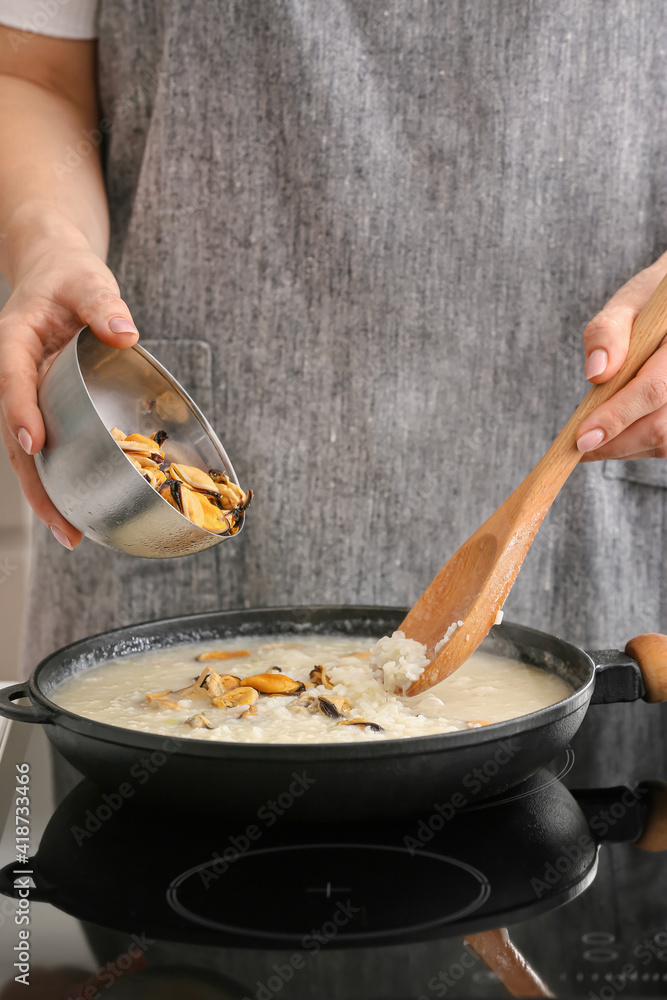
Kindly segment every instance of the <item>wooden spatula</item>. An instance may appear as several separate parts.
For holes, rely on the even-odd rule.
[[[667,280],[665,276],[635,320],[626,361],[616,375],[606,383],[592,387],[545,455],[516,490],[460,548],[440,571],[419,598],[400,626],[407,636],[425,644],[432,661],[420,678],[407,689],[408,696],[420,693],[446,677],[464,663],[485,637],[495,622],[540,525],[558,493],[582,457],[576,446],[575,432],[584,418],[629,382],[658,347],[667,333]],[[462,621],[436,655],[434,649],[451,626]]]

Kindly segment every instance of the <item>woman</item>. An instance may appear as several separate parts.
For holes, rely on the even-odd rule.
[[[611,378],[624,359],[633,318],[666,271],[663,179],[667,110],[662,59],[667,32],[659,0],[600,4],[485,2],[379,4],[362,0],[137,5],[126,0],[15,3],[0,0],[0,262],[15,291],[0,316],[0,385],[4,440],[28,498],[46,528],[36,531],[26,666],[75,637],[152,617],[249,605],[327,602],[410,604],[451,554],[540,458],[583,394],[580,338],[584,325],[586,376],[596,384]],[[35,395],[39,365],[85,323],[106,343],[128,348],[138,337],[190,388],[229,449],[242,483],[257,494],[243,536],[176,565],[132,559],[86,542],[54,509],[38,483],[32,458],[45,439]],[[667,431],[667,347],[662,346],[630,386],[581,424],[578,446],[585,455],[538,536],[507,605],[507,617],[593,645],[622,644],[632,634],[665,627],[665,463]]]

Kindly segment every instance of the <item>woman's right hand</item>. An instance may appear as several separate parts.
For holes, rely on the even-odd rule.
[[[57,540],[69,549],[81,541],[81,533],[60,514],[49,499],[38,476],[33,457],[45,444],[45,430],[37,399],[37,390],[40,379],[55,354],[86,324],[101,342],[117,348],[128,348],[138,340],[138,333],[112,273],[83,237],[65,248],[55,240],[50,246],[33,249],[17,278],[13,293],[0,313],[0,431],[12,465],[19,478],[24,494],[37,516],[50,528]]]

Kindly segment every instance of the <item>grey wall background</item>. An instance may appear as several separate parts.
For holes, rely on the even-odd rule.
[[[4,448],[0,447],[0,679],[14,679],[20,676],[20,656],[21,638],[24,620],[30,537],[31,514],[19,488],[18,481],[10,465]],[[5,303],[10,290],[0,276],[0,309]]]

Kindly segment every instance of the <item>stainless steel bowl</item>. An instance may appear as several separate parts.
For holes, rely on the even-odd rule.
[[[69,522],[96,542],[132,555],[153,558],[169,558],[197,553],[234,536],[221,536],[195,525],[160,496],[128,460],[109,432],[115,425],[125,432],[150,435],[159,429],[167,430],[169,458],[176,462],[200,467],[223,469],[234,483],[239,484],[231,462],[210,424],[187,393],[160,363],[138,345],[122,350],[105,346],[86,327],[58,354],[43,379],[37,396],[46,427],[46,445],[35,458],[38,474],[52,502]]]

